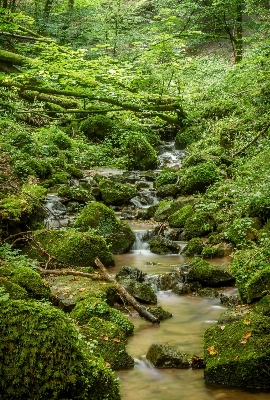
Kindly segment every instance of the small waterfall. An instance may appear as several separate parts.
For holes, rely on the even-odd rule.
[[[136,236],[136,238],[131,250],[146,250],[148,247],[148,242],[153,233],[153,230],[134,230],[134,232]]]

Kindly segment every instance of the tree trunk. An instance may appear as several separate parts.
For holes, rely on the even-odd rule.
[[[237,63],[241,61],[242,60],[243,52],[243,14],[242,1],[238,0],[240,1],[237,1],[236,10],[236,25],[235,44],[235,62]]]
[[[111,275],[109,275],[106,269],[103,264],[102,264],[98,258],[96,258],[95,262],[97,266],[101,269],[103,275],[106,280],[114,284],[118,292],[127,302],[133,306],[135,310],[139,313],[140,316],[155,324],[159,324],[160,323],[159,319],[154,316],[135,300],[135,298],[128,293]]]

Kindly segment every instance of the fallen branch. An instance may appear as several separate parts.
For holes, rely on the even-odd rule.
[[[59,276],[66,275],[79,276],[86,277],[92,279],[100,280],[104,278],[99,274],[96,273],[92,274],[79,271],[75,271],[70,269],[56,270],[50,270],[39,267],[36,267],[36,270],[42,275],[52,275],[50,274],[57,275],[61,275]]]
[[[95,264],[101,269],[104,279],[111,283],[113,283],[116,288],[118,292],[128,303],[132,305],[134,309],[138,312],[140,316],[155,324],[159,324],[160,323],[159,319],[149,312],[141,305],[136,301],[134,297],[129,294],[107,271],[103,264],[102,264],[98,258],[95,259]]]
[[[261,131],[247,144],[231,156],[234,157],[235,157],[241,153],[254,143],[258,138],[267,132],[270,127],[270,121],[262,131]]]

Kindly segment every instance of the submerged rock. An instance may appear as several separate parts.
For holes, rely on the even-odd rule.
[[[154,315],[157,318],[161,321],[172,317],[173,316],[172,313],[169,312],[162,309],[162,307],[150,307],[152,308],[147,308],[147,311]]]
[[[157,368],[178,368],[185,369],[190,367],[190,362],[191,356],[177,350],[172,349],[170,346],[162,344],[152,344],[148,350],[146,356],[147,360],[148,360]]]
[[[103,201],[108,205],[119,205],[128,203],[132,198],[136,196],[136,191],[134,187],[132,185],[128,184],[116,183],[109,179],[102,179],[99,183],[99,187],[102,197]]]
[[[180,246],[176,243],[175,242],[165,238],[157,235],[153,237],[149,243],[150,251],[157,254],[169,254],[173,253],[174,254],[178,254],[180,249]]]
[[[147,274],[143,272],[137,268],[135,268],[127,266],[122,266],[116,276],[116,280],[119,280],[124,277],[127,278],[129,278],[139,282],[143,282],[144,278],[146,275]]]

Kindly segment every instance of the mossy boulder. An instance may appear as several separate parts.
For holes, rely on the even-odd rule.
[[[142,272],[140,269],[132,267],[126,266],[122,266],[116,276],[116,278],[117,280],[123,278],[129,278],[139,282],[143,282],[144,278],[146,275],[146,273]]]
[[[156,179],[154,183],[154,187],[158,188],[161,186],[169,184],[176,184],[179,177],[176,171],[174,170],[168,169],[164,169]]]
[[[236,278],[236,284],[241,298],[243,302],[250,303],[270,293],[270,265],[268,255],[268,250],[256,247],[252,249],[240,250],[236,252],[233,260],[229,266],[229,269]]]
[[[90,228],[95,230],[95,233],[103,237],[112,252],[116,254],[121,254],[130,250],[135,240],[135,235],[129,226],[117,219],[114,212],[102,203],[92,202],[85,206],[75,220],[73,227],[82,231],[86,231]]]
[[[180,189],[178,185],[176,184],[166,184],[164,185],[163,185],[158,188],[157,187],[156,193],[158,198],[175,197],[180,191]]]
[[[84,188],[81,185],[77,187],[73,187],[68,185],[61,185],[58,189],[58,195],[66,200],[72,200],[76,201],[83,202],[95,201],[95,197],[90,193],[90,191]]]
[[[136,196],[136,191],[135,189],[132,185],[128,184],[124,184],[111,181],[113,180],[107,179],[102,179],[99,183],[99,187],[103,201],[108,205],[118,205],[127,204],[132,198]]]
[[[119,299],[116,288],[113,284],[99,280],[93,280],[89,278],[81,276],[76,276],[67,275],[56,277],[51,283],[51,287],[52,293],[56,296],[57,300],[58,306],[65,311],[71,311],[75,306],[78,302],[89,298],[96,297],[101,299],[110,305],[112,305]]]
[[[184,254],[187,256],[200,255],[203,249],[203,240],[200,238],[194,238],[190,240],[184,250]]]
[[[122,287],[124,287],[126,291],[138,300],[138,301],[149,304],[156,304],[157,302],[157,297],[155,292],[152,287],[147,284],[138,282],[132,279],[126,278],[118,278],[118,281]]]
[[[149,245],[150,251],[157,254],[178,254],[180,249],[179,245],[173,241],[172,241],[161,236],[156,235],[150,240]]]
[[[218,247],[212,246],[205,246],[202,251],[202,253],[201,253],[204,258],[211,258],[218,257],[219,255],[219,251]]]
[[[112,322],[119,326],[126,334],[130,334],[133,332],[134,328],[133,324],[129,320],[128,318],[124,316],[121,312],[111,307],[104,301],[99,298],[94,297],[79,302],[72,311],[70,315],[77,321],[79,325],[83,325],[87,324],[92,317],[98,317],[104,320]]]
[[[63,229],[59,230],[44,230],[35,232],[34,236],[36,241],[40,243],[38,248],[29,247],[24,250],[33,258],[36,258],[41,261],[46,260],[46,254],[50,254],[51,258],[51,262],[55,264],[59,267],[63,266],[64,267],[69,266],[78,267],[95,266],[95,259],[98,257],[105,266],[110,266],[114,265],[114,259],[104,239],[91,231],[83,232],[79,232],[73,229]]]
[[[193,208],[191,205],[186,205],[179,210],[172,214],[168,219],[169,225],[173,227],[178,227],[183,228],[188,217],[189,217],[194,213]]]
[[[210,162],[202,163],[188,168],[182,172],[181,180],[180,181],[181,191],[183,194],[204,193],[208,187],[220,179],[221,175],[216,165]]]
[[[158,160],[157,153],[148,141],[142,134],[138,133],[134,133],[132,132],[127,138],[124,144],[124,151],[128,161],[128,165],[129,169],[137,169],[144,170],[155,169],[158,164]]]
[[[185,237],[188,241],[189,240],[195,237],[200,237],[205,235],[209,233],[214,230],[215,224],[215,223],[211,215],[210,215],[206,212],[198,211],[191,215],[187,218],[184,227]]]
[[[88,324],[80,327],[80,331],[84,336],[88,342],[92,342],[93,344],[92,350],[94,355],[101,357],[108,363],[109,363],[113,370],[120,370],[132,368],[134,365],[134,359],[127,353],[125,348],[126,344],[126,333],[116,324],[97,317],[94,317],[89,320]]]
[[[52,298],[52,294],[48,284],[37,272],[28,267],[18,267],[13,269],[12,276],[9,278],[12,283],[18,285],[26,290],[29,297],[36,299],[48,299],[48,300]]]
[[[270,389],[270,383],[269,379],[270,371],[270,350],[269,346],[270,338],[270,318],[259,314],[250,313],[247,317],[221,328],[218,326],[207,329],[204,336],[204,351],[206,364],[205,375],[205,379],[206,383],[214,383],[228,386],[257,389]]]
[[[18,285],[9,281],[7,278],[0,277],[0,287],[3,288],[4,292],[9,294],[9,299],[20,300],[27,300],[28,296],[27,292],[25,289]]]
[[[103,359],[93,356],[88,350],[86,344],[80,338],[77,330],[68,317],[61,311],[50,306],[39,303],[19,300],[1,302],[0,313],[0,330],[1,334],[0,347],[1,360],[0,373],[0,387],[1,395],[6,399],[64,399],[71,398],[81,400],[88,398],[95,400],[101,400],[108,398],[115,400],[120,400],[119,386],[111,370],[104,363]]]
[[[86,137],[92,141],[103,141],[106,136],[113,128],[113,122],[108,116],[104,115],[98,115],[94,116],[91,116],[81,122],[80,126],[80,130],[84,133]]]
[[[199,138],[200,134],[200,132],[198,132],[198,127],[196,126],[191,126],[184,129],[178,131],[175,138],[175,145],[176,149],[182,150],[186,148],[187,146],[191,144]]]
[[[163,200],[153,207],[157,207],[153,216],[154,219],[159,222],[162,222],[166,220],[174,213],[181,208],[182,208],[182,204],[180,204],[176,201],[170,200]]]
[[[191,356],[177,350],[171,348],[170,346],[162,344],[152,344],[148,350],[146,355],[146,359],[152,363],[154,367],[159,368],[174,368],[185,369],[190,368],[190,362]]]
[[[46,192],[46,189],[40,186],[36,185],[25,184],[19,194],[6,197],[0,200],[0,220],[6,221],[10,221],[23,223],[28,222],[31,218],[36,220],[38,216],[42,217],[44,216],[44,212],[42,207]]]
[[[255,242],[257,241],[259,234],[259,232],[253,226],[257,226],[253,219],[249,218],[236,218],[232,223],[228,229],[226,233],[227,237],[233,244],[239,248],[245,247],[248,243],[252,241]]]
[[[198,282],[204,286],[219,286],[226,285],[234,283],[235,279],[230,273],[225,270],[219,268],[210,264],[206,261],[200,258],[195,258],[191,261],[190,268],[186,276],[188,282],[194,281]]]
[[[148,313],[149,312],[161,321],[172,317],[173,316],[170,312],[165,310],[161,307],[151,307],[147,308]]]
[[[257,302],[256,303],[254,309],[257,313],[260,313],[269,317],[270,317],[270,295],[266,295]]]

